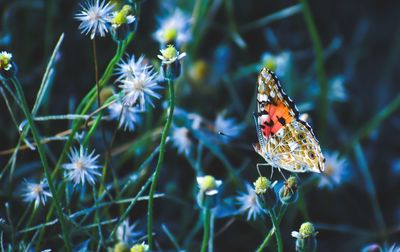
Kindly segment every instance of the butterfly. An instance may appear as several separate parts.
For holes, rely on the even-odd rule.
[[[299,118],[299,112],[293,101],[287,96],[275,74],[267,68],[263,68],[258,75],[257,92],[257,113],[255,117],[256,126],[259,143],[254,145],[255,151],[264,158],[267,164],[280,170],[283,169],[292,172],[314,172],[319,173],[325,170],[325,159],[321,151],[320,145],[308,123]]]

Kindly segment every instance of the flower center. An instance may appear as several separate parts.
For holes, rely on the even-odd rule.
[[[40,185],[36,185],[33,189],[34,194],[40,194],[42,191],[42,187]]]
[[[78,160],[75,165],[77,166],[75,167],[79,170],[83,170],[84,168],[84,164],[83,160]]]

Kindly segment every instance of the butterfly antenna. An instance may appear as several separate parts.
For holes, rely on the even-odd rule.
[[[221,132],[223,131],[218,131],[218,134],[223,136],[228,137],[232,139],[234,139],[234,137],[226,134],[227,133]]]

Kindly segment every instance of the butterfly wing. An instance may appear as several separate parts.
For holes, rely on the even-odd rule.
[[[270,163],[274,166],[294,172],[300,172],[311,171],[318,172],[323,169],[323,157],[318,142],[315,137],[310,126],[305,122],[299,119],[299,112],[293,101],[284,92],[278,79],[273,72],[266,68],[263,68],[258,76],[257,95],[257,119],[256,117],[257,130],[260,146],[254,149]]]
[[[261,131],[260,137],[262,136],[264,142],[265,142],[287,124],[298,118],[299,113],[293,101],[283,91],[278,79],[273,72],[266,68],[263,68],[259,74],[258,78],[257,99],[257,123],[259,126]]]

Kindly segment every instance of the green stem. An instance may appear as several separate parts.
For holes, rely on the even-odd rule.
[[[302,9],[305,22],[310,35],[311,40],[314,48],[316,60],[316,66],[317,76],[319,83],[320,87],[319,106],[319,129],[322,143],[324,141],[327,123],[328,101],[328,82],[326,76],[324,64],[324,54],[322,45],[315,23],[309,6],[307,0],[299,0],[303,7]]]
[[[163,130],[160,145],[160,149],[159,156],[152,183],[150,189],[149,195],[148,210],[148,226],[147,230],[148,234],[148,244],[150,247],[150,249],[153,249],[153,215],[154,195],[159,175],[162,163],[163,163],[165,152],[165,145],[169,130],[170,126],[172,122],[175,103],[174,85],[173,80],[168,80],[169,94],[169,104],[168,115],[166,123]]]
[[[211,216],[211,212],[210,208],[206,207],[204,207],[203,226],[204,229],[203,234],[202,246],[201,247],[201,252],[206,252],[207,250],[207,246],[210,238],[210,234]]]
[[[49,186],[54,202],[55,207],[60,221],[63,237],[65,245],[67,251],[71,251],[70,243],[69,239],[68,232],[65,222],[64,216],[58,196],[57,192],[55,188],[49,168],[48,163],[44,149],[42,145],[40,137],[37,129],[29,109],[27,104],[26,99],[21,86],[17,78],[13,77],[11,80],[14,85],[16,89],[17,94],[22,104],[23,112],[28,121],[34,140],[36,143],[39,154]]]
[[[34,219],[36,218],[38,211],[39,206],[35,206],[37,205],[34,203],[33,204],[33,211],[28,220],[26,225],[24,226],[27,228],[29,228],[33,222]],[[23,241],[27,240],[28,232],[24,234],[22,240]]]
[[[279,215],[275,223],[268,233],[266,237],[265,238],[262,243],[256,251],[257,252],[261,252],[265,250],[265,249],[268,245],[270,240],[276,231],[275,225],[278,227],[286,211],[288,205],[284,204],[281,209],[279,213]]]
[[[278,221],[276,216],[273,210],[272,210],[270,211],[269,212],[270,218],[272,223],[275,230],[275,235],[278,248],[278,252],[282,252],[283,250],[283,245],[280,230]]]

